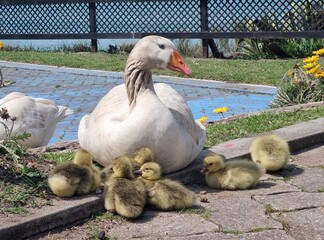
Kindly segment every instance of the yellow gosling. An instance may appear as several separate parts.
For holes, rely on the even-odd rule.
[[[134,178],[132,171],[132,167],[130,159],[127,157],[120,157],[113,160],[113,164],[112,166],[113,172],[105,184],[105,189],[104,193],[105,201],[105,207],[108,211],[115,212],[122,216],[129,218],[135,218],[141,215],[143,211],[146,201],[146,190],[144,185],[142,181]]]
[[[265,173],[265,169],[262,165],[246,160],[237,160],[225,161],[223,157],[217,154],[212,154],[204,157],[204,166],[201,171],[202,174],[205,174],[205,179],[206,183],[210,188],[234,190],[238,189],[242,190],[247,189],[255,185],[263,174]]]
[[[141,175],[146,187],[148,191],[148,203],[158,209],[165,210],[173,210],[187,208],[194,206],[196,203],[196,197],[194,193],[179,183],[168,179],[160,179],[161,175],[161,169],[158,163],[150,162],[142,165],[141,169],[137,173]]]
[[[290,151],[288,143],[283,139],[276,135],[272,134],[269,135],[258,137],[253,141],[250,150],[252,160],[261,164],[269,171],[276,171],[282,169],[288,162],[290,155]]]

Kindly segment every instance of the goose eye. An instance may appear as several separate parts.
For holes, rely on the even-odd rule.
[[[165,45],[161,44],[158,45],[160,49],[165,49]]]

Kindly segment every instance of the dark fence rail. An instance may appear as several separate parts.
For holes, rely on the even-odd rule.
[[[0,39],[91,39],[92,50],[97,52],[97,39],[117,39],[140,38],[147,35],[154,34],[172,38],[202,39],[203,45],[203,55],[208,57],[208,45],[213,52],[217,50],[213,38],[254,38],[271,39],[294,38],[324,38],[324,0],[318,0],[189,0],[109,0],[0,0]]]

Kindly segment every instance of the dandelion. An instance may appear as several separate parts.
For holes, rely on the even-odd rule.
[[[198,121],[202,123],[208,120],[208,117],[206,116],[204,116],[198,119]]]
[[[4,48],[3,47],[3,43],[4,42],[0,41],[0,49]]]
[[[319,55],[314,55],[312,56],[307,58],[302,61],[305,63],[310,63],[317,62],[319,59]]]
[[[320,55],[324,54],[324,48],[320,49],[316,51],[311,52],[315,55]]]
[[[290,68],[287,73],[291,79],[292,78],[294,77],[294,73]]]
[[[228,111],[228,108],[226,107],[222,107],[220,108],[216,108],[212,111],[215,113],[221,113],[224,119],[224,114],[222,114]]]

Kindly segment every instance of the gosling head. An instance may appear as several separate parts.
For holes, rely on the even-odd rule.
[[[219,155],[214,153],[209,155],[204,158],[204,165],[201,171],[201,174],[204,174],[210,172],[216,172],[224,168],[225,166],[224,159],[226,158],[222,155]]]
[[[149,162],[153,162],[154,158],[154,155],[151,149],[147,147],[143,147],[136,149],[135,152],[134,160],[142,166],[145,163]]]
[[[74,157],[73,162],[74,163],[78,165],[82,165],[91,166],[92,164],[92,158],[91,154],[87,151],[83,149],[78,149],[80,150],[77,150]]]
[[[161,170],[160,165],[154,162],[149,162],[144,164],[143,164],[140,169],[140,170],[134,172],[137,174],[141,175],[144,179],[149,180],[153,180],[151,181],[158,180],[161,176]]]
[[[112,165],[112,169],[114,173],[115,176],[121,178],[125,178],[129,179],[133,178],[132,167],[130,159],[128,157],[122,156],[123,157],[118,157],[114,159]]]

